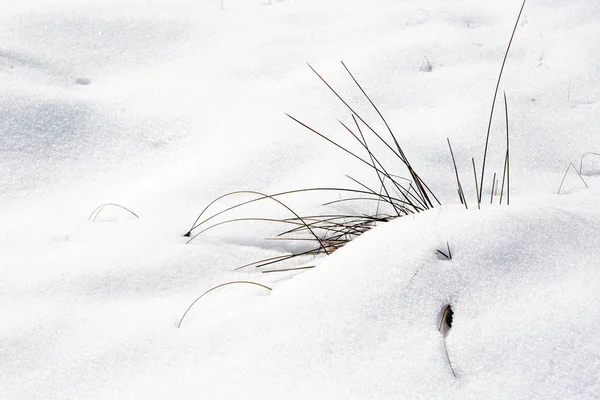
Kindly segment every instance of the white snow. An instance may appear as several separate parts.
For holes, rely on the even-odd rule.
[[[528,0],[504,72],[492,127],[482,209],[477,211],[471,156],[480,170],[493,89],[521,1],[361,0],[223,0],[176,1],[0,0],[0,36],[0,399],[200,398],[363,399],[433,398],[590,399],[600,397],[600,319],[596,318],[600,295],[600,155],[585,156],[582,181],[571,169],[559,195],[557,191],[570,162],[578,169],[581,155],[600,151],[600,3],[594,0]],[[245,222],[218,227],[187,244],[184,235],[202,209],[217,196],[233,190],[279,191],[318,186],[352,186],[345,173],[378,185],[371,170],[287,118],[286,112],[351,148],[358,149],[336,119],[351,123],[350,113],[306,66],[307,61],[380,130],[385,128],[338,61],[343,60],[388,120],[415,169],[439,197],[444,206],[381,224],[330,256],[293,262],[317,267],[297,272],[264,274],[254,269],[233,270],[243,264],[287,252],[294,246],[262,239],[274,235],[273,225]],[[492,174],[502,172],[505,141],[503,90],[508,98],[511,146],[511,205],[489,205]],[[286,203],[306,214],[329,212],[319,205],[344,195],[331,192],[286,197]],[[455,318],[445,341],[456,376],[450,370],[438,328],[441,309],[451,303]],[[178,321],[191,302],[211,287],[233,280],[260,282],[274,290],[239,284],[217,289],[195,304],[178,330]],[[231,216],[290,216],[271,202],[237,210]],[[450,137],[469,206],[460,206],[446,137]],[[121,204],[140,216],[108,205],[93,222],[87,219],[103,203]],[[373,212],[372,205],[341,205],[332,209]],[[435,255],[450,244],[452,261]],[[214,209],[246,199],[240,194]],[[398,162],[379,149],[388,164]]]

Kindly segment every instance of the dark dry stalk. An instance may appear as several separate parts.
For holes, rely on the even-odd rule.
[[[95,209],[92,212],[88,218],[88,220],[95,221],[98,216],[103,209],[107,206],[112,206],[120,208],[128,212],[134,216],[139,219],[139,216],[135,213],[129,209],[125,207],[118,204],[112,203],[106,203],[99,206]]]
[[[461,203],[465,205],[466,209],[468,209],[468,207],[462,186],[459,176],[455,159],[449,138],[447,138],[447,140],[452,159],[456,177],[457,181],[459,196]]]
[[[374,168],[376,166],[375,157],[369,148],[366,139],[363,134],[359,124],[354,114],[351,114],[352,118],[359,133],[362,139],[362,143],[369,154]],[[376,169],[376,173],[381,184],[381,187],[379,192],[380,196],[384,190],[389,199],[390,195],[384,182],[386,177],[384,175],[383,179]],[[381,201],[379,197],[377,204],[375,216],[379,215],[379,209]],[[379,161],[377,161],[380,165],[385,172],[385,170]],[[400,216],[399,211],[395,209],[398,216]],[[390,175],[390,179],[393,180]]]
[[[307,63],[309,67],[319,78],[336,96],[374,135],[397,157],[402,161],[409,170],[409,171],[418,185],[422,185],[426,186],[410,166],[405,159],[404,155],[399,153],[384,139],[357,113],[354,110],[333,88],[311,65]],[[434,197],[439,202],[431,190],[427,188]],[[425,194],[426,199],[422,199],[427,203],[428,198]],[[356,82],[360,89],[364,92],[358,83]],[[301,124],[305,126],[305,124]]]
[[[351,177],[351,176],[346,175],[346,177],[365,189],[370,193],[376,196],[379,195],[375,191],[367,186],[356,179]],[[410,212],[405,208],[400,209],[404,212],[404,215],[408,215]],[[407,203],[410,204],[414,209],[414,205],[411,203]]]
[[[370,125],[366,123],[364,119],[349,106],[346,102],[312,66],[308,64],[310,68],[350,111],[382,142],[385,144],[388,149],[406,165],[406,164],[402,156],[395,151],[386,140],[381,137]],[[352,155],[368,165],[371,165],[366,161],[353,153],[344,148],[337,143],[328,138],[297,119],[287,114],[285,114],[299,124],[306,128],[312,132],[317,134],[331,143]],[[413,176],[413,178],[421,188],[424,184],[408,164],[407,167]],[[425,186],[434,197],[438,203],[440,202],[426,185]],[[430,207],[424,206],[425,210]],[[420,199],[425,203],[426,203],[426,200]],[[388,173],[388,177],[392,177]]]
[[[285,259],[291,255],[287,254],[286,255],[282,255],[268,258],[249,263],[236,268],[235,270],[237,270],[252,266],[258,264],[260,264],[264,262],[276,260],[281,260]]]
[[[396,146],[399,155],[401,159],[406,165],[407,167],[410,165],[398,142],[389,125],[379,110],[364,90],[342,60],[341,63],[348,73],[354,82],[377,113],[385,125]]]
[[[345,62],[341,62],[344,67],[357,86],[361,91],[375,110],[385,125],[388,130],[398,150],[398,154],[402,157],[400,157],[406,166],[414,180],[418,185],[421,192],[422,199],[429,203],[430,208],[434,206],[429,199],[426,192],[424,188],[427,188],[431,194],[436,200],[440,204],[441,204],[435,195],[424,183],[421,179],[416,173],[409,162],[391,129],[382,114],[377,107],[364,90],[344,63]]]
[[[327,202],[322,204],[322,206],[326,206],[344,202],[349,201],[377,201],[379,204],[382,200],[379,198],[356,197],[352,197],[354,198],[348,198],[335,200]],[[378,212],[376,212],[377,216]]]
[[[265,194],[260,192],[246,190],[248,191],[238,191],[238,193],[245,193],[258,195],[272,200],[279,204],[285,208],[297,217],[305,226],[306,224],[298,214],[288,206],[273,196]],[[307,226],[307,227],[311,234],[312,234],[322,247],[325,253],[327,254],[327,251],[320,241],[319,237],[313,232],[311,228]],[[189,239],[187,242],[188,244],[190,242],[202,232],[200,232]],[[207,209],[205,208],[203,212]],[[190,234],[191,236],[191,229]]]
[[[304,267],[290,268],[286,269],[272,270],[262,271],[263,274],[269,273],[284,272],[294,271],[301,270],[311,269],[317,267],[315,266],[306,266]]]
[[[521,7],[516,21],[505,53],[494,93],[491,109],[487,131],[486,138],[483,160],[482,167],[481,178],[481,182],[479,187],[478,196],[478,202],[482,197],[482,193],[484,178],[486,160],[489,140],[494,109],[498,92],[499,86],[505,65],[511,46],[512,42],[518,26],[519,21],[521,17],[525,4],[527,0],[523,0],[522,6]]]
[[[212,291],[224,286],[235,284],[249,284],[259,286],[269,290],[271,292],[272,288],[259,283],[248,281],[233,281],[218,285],[208,290],[194,300],[191,304],[186,310],[178,323],[177,327],[180,328],[184,318],[197,301],[198,301],[204,296]]]
[[[480,208],[480,200],[479,196],[480,192],[478,186],[476,170],[475,165],[474,158],[472,158],[472,163],[475,181],[476,190],[477,204],[479,210]]]
[[[449,244],[447,241],[447,246],[448,254],[451,261],[452,259],[452,255]]]
[[[342,225],[338,227],[335,225],[319,225],[318,229],[325,231],[327,233],[323,236],[323,240],[326,241],[331,240],[331,238],[342,235],[346,236],[348,235],[357,236],[369,230],[374,226],[373,222],[360,221],[355,223],[346,225]]]
[[[404,162],[402,158],[390,144],[384,139],[367,123],[364,120],[360,115],[353,110],[353,109],[329,84],[311,65],[307,63],[309,67],[319,78],[336,96],[367,128],[395,155],[399,158]]]
[[[494,203],[493,202],[494,190],[494,188],[496,184],[496,173],[494,173],[492,184],[490,200],[490,204]]]
[[[238,267],[233,270],[237,271],[244,268],[254,266],[255,268],[259,268],[264,266],[273,264],[291,259],[297,257],[309,255],[318,255],[321,247],[317,247],[309,250],[298,253],[286,254],[267,258],[252,262]]]
[[[354,137],[358,140],[368,153],[371,160],[371,166],[375,171],[378,178],[381,184],[382,191],[384,191],[390,202],[393,206],[399,218],[401,215],[395,204],[392,203],[391,202],[391,198],[387,189],[384,183],[385,177],[387,177],[393,181],[393,180],[382,165],[376,158],[369,148],[367,142],[357,121],[353,113],[352,118],[362,139],[362,141],[341,121],[339,121],[351,134]],[[383,179],[377,168],[377,162],[380,166],[385,175],[384,175]],[[380,195],[379,201],[381,200],[381,190]],[[378,204],[377,208],[379,208],[379,202]]]
[[[445,258],[449,260],[451,259],[449,255],[445,253],[440,250],[436,250],[437,252],[438,253],[445,257]]]
[[[353,152],[340,145],[336,142],[327,137],[289,114],[285,114],[290,118],[300,125],[321,137],[345,152],[351,155],[358,160],[374,169],[378,173],[380,173],[388,177],[397,187],[401,187],[396,181],[390,177],[392,176],[382,169],[380,169],[371,164],[367,161]],[[350,129],[342,123],[342,124],[348,131],[352,133]],[[377,163],[382,167],[381,163]],[[359,119],[361,117],[357,116]],[[362,119],[360,120],[364,123]],[[413,203],[409,201],[411,204]]]
[[[256,221],[281,223],[298,225],[304,227],[305,225],[301,223],[294,222],[287,220],[280,219],[264,218],[247,217],[243,218],[239,218],[222,221],[209,226],[197,233],[189,239],[187,243],[188,243],[203,233],[216,227],[230,223],[236,222],[251,221],[256,222]]]
[[[311,216],[303,217],[305,221],[316,221],[309,224],[312,226],[322,229],[319,223],[329,223],[333,226],[339,226],[343,227],[351,223],[363,221],[363,223],[367,224],[377,222],[387,222],[394,218],[390,216],[388,217],[357,216],[349,215],[324,215],[320,216]],[[278,234],[279,237],[288,234],[301,231],[306,228],[300,225],[299,227],[291,229],[282,233]],[[346,223],[336,223],[331,221],[346,220]],[[353,218],[352,220],[348,221],[349,218]]]
[[[506,148],[505,163],[503,171],[502,186],[500,200],[500,204],[502,204],[502,200],[504,188],[504,184],[505,176],[506,174],[507,190],[507,205],[509,205],[509,118],[507,104],[506,91],[503,92],[505,111],[506,138]]]
[[[500,206],[502,204],[504,189],[505,180],[505,176],[507,171],[508,157],[508,151],[505,156],[505,160],[504,165],[502,182],[501,186],[500,203],[499,201]]]
[[[372,221],[358,220],[339,224],[335,223],[327,223],[320,225],[315,224],[314,227],[318,229],[326,231],[330,234],[337,234],[362,233],[367,230],[369,230],[365,228],[371,226]],[[297,230],[294,232],[302,232],[300,231],[304,228],[300,228],[301,230]],[[323,240],[327,240],[329,238],[323,238]]]
[[[264,195],[260,197],[242,202],[230,207],[215,214],[198,223],[203,214],[216,202],[224,198],[232,195],[250,193],[257,193],[255,192],[243,190],[230,192],[220,196],[209,203],[196,219],[192,227],[184,236],[189,237],[191,236],[191,232],[203,224],[224,213],[242,206],[255,202],[275,197],[285,196],[284,195],[308,192],[317,191],[334,191],[356,193],[366,195],[371,195],[372,193],[364,191],[345,188],[340,188],[324,187],[322,188],[315,188],[301,189],[282,192],[270,195]]]
[[[382,171],[362,158],[351,151],[340,145],[336,142],[327,137],[294,117],[286,113],[286,115],[300,125],[314,133],[337,147],[347,153],[351,155],[355,158],[359,160],[363,163],[375,169],[376,173],[381,173],[390,176],[386,172]],[[352,133],[353,132],[342,123],[346,129]]]
[[[255,268],[259,268],[284,261],[297,257],[307,255],[317,255],[320,250],[320,247],[298,253],[284,255],[273,257],[268,258],[243,265],[234,269],[236,271],[247,267],[254,266]]]

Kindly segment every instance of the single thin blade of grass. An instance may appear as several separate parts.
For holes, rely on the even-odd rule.
[[[505,183],[505,178],[507,174],[508,160],[508,150],[505,156],[505,157],[505,158],[502,181],[501,188],[500,199],[499,204],[501,205],[502,203],[504,191]],[[507,188],[507,192],[508,194],[508,190]],[[508,205],[508,201],[507,199],[507,203]]]
[[[121,205],[113,203],[106,203],[101,205],[94,209],[88,218],[88,220],[93,221],[97,220],[96,219],[105,207],[110,206],[120,208],[128,212],[135,217],[139,219],[139,217],[136,213],[125,207]]]
[[[240,218],[231,219],[219,222],[209,226],[198,232],[188,240],[187,244],[188,243],[195,239],[203,233],[214,228],[231,223],[238,222],[273,222],[278,223],[291,224],[303,226],[303,223],[296,222],[280,219],[264,218],[250,217]]]
[[[457,181],[459,196],[461,203],[465,205],[466,209],[468,209],[468,207],[462,186],[459,176],[455,159],[449,138],[447,138],[447,140],[452,159],[456,177]]]
[[[233,281],[218,285],[208,290],[195,299],[191,304],[186,310],[182,316],[177,326],[179,329],[185,317],[192,307],[203,297],[209,293],[219,288],[230,285],[237,284],[246,284],[255,285],[272,291],[272,288],[262,284],[254,282],[248,281]]]
[[[475,181],[476,192],[477,202],[478,209],[480,209],[480,200],[479,196],[480,192],[478,186],[477,176],[476,171],[475,165],[474,158],[472,158],[472,163]]]
[[[492,184],[491,191],[490,200],[490,204],[493,204],[494,190],[494,188],[496,184],[496,173],[494,173]]]
[[[450,256],[442,251],[438,249],[438,250],[435,251],[447,259],[450,260]]]

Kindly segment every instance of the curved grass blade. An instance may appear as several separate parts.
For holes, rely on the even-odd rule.
[[[139,217],[136,213],[125,207],[118,204],[112,203],[106,203],[99,206],[95,209],[93,211],[88,218],[88,220],[95,221],[96,219],[104,208],[108,206],[112,206],[120,208],[130,213],[131,214],[135,217],[139,219]]]
[[[249,284],[259,286],[268,290],[272,292],[272,288],[262,284],[254,282],[248,281],[233,281],[225,283],[216,286],[208,290],[194,300],[191,304],[186,310],[182,316],[176,328],[180,328],[183,321],[185,317],[192,307],[203,297],[209,293],[219,288],[230,285],[235,284]]]

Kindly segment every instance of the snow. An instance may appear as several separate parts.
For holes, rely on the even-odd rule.
[[[471,156],[480,167],[494,85],[521,1],[360,0],[248,1],[191,1],[0,1],[0,317],[0,399],[124,398],[378,398],[597,398],[600,394],[600,321],[595,317],[600,296],[599,156],[585,156],[583,177],[589,189],[571,169],[557,195],[566,167],[587,152],[600,153],[600,41],[600,6],[595,0],[528,0],[499,88],[507,93],[511,139],[511,206],[484,203],[476,210]],[[351,121],[349,112],[306,66],[307,61],[380,130],[384,127],[338,61],[345,62],[390,123],[413,165],[442,201],[443,206],[381,224],[329,256],[295,262],[317,267],[301,271],[269,274],[235,267],[293,249],[292,245],[262,240],[274,234],[272,226],[248,222],[220,226],[187,243],[183,235],[209,201],[231,190],[253,190],[269,193],[306,187],[352,186],[345,173],[377,185],[373,172],[285,117],[286,112],[351,148],[358,149],[336,119]],[[496,103],[483,198],[490,199],[491,176],[502,171],[505,140],[503,102]],[[310,193],[285,199],[295,211],[323,213],[322,203],[339,198],[337,193]],[[270,202],[234,211],[231,217],[286,215],[284,209]],[[458,204],[454,172],[445,138],[450,137],[470,209]],[[440,312],[449,303],[455,314],[445,342],[457,378],[450,371],[439,326]],[[191,302],[213,286],[236,280],[259,282],[274,290],[240,284],[218,288],[195,304],[178,330],[177,323]],[[95,207],[112,202],[131,209],[139,218],[118,207],[106,206],[94,221],[87,220]],[[214,211],[248,198],[241,195],[218,204]],[[436,255],[450,245],[452,261]],[[357,205],[359,212],[373,212],[369,205]]]

